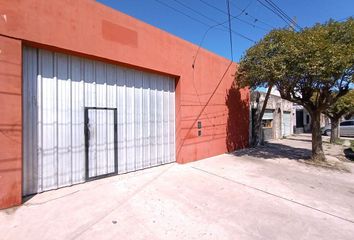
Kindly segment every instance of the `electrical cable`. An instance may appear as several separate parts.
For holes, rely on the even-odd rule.
[[[209,27],[207,28],[212,28],[213,26],[206,23],[185,13],[178,9],[171,6],[172,5],[166,4],[166,3],[159,0],[153,0],[155,1],[166,7],[167,7],[195,21],[203,25]],[[238,32],[234,31],[232,31],[233,33],[234,34],[247,40],[253,43],[257,42],[248,37]],[[217,25],[219,26],[222,25],[218,23]],[[214,22],[216,21],[214,20],[213,20]]]
[[[299,29],[301,30],[304,29],[300,26],[289,16],[276,4],[271,0],[264,0],[277,11],[283,16],[287,19],[295,26]]]
[[[240,11],[241,11],[241,14],[240,15],[244,14],[249,17],[253,19],[254,22],[259,22],[264,24],[265,25],[266,25],[271,28],[271,29],[276,28],[276,27],[264,21],[259,18],[252,15],[248,12],[246,12],[246,9],[250,7],[249,6],[255,1],[253,0],[251,1],[250,1],[248,5],[247,5],[245,9],[243,9],[239,7],[233,2],[232,1],[230,2],[234,7]]]
[[[275,11],[267,5],[261,1],[259,0],[256,1],[261,4],[261,5],[269,10],[275,14],[284,21],[287,25],[293,29],[294,29],[288,21],[287,19],[286,19],[281,15],[277,12]]]
[[[198,19],[191,16],[173,7],[159,0],[153,0],[155,1],[166,7],[171,9],[183,15],[188,18],[190,18],[190,19],[195,21],[205,26],[209,27],[209,25],[203,22]]]
[[[194,70],[196,60],[202,45],[207,35],[210,30],[216,27],[224,24],[230,21],[230,19],[227,20],[223,22],[221,22],[209,27],[205,32],[199,44],[198,43],[198,48],[196,52],[195,56],[193,60],[192,66],[193,70],[193,76],[192,80],[193,86],[196,92],[200,106],[202,106],[202,105],[198,92],[197,87],[196,89],[194,81],[195,73],[195,68]],[[231,65],[231,64],[233,61],[233,49],[231,53],[232,60],[226,71],[228,70]],[[208,114],[206,113],[205,112],[206,117],[211,124],[212,124],[212,121],[210,119]],[[237,17],[243,13],[241,12],[242,13],[238,15],[231,18],[231,19]],[[246,8],[243,10],[246,10],[247,6]],[[231,42],[232,44],[232,41]]]
[[[199,51],[201,47],[202,43],[206,37],[207,34],[211,29],[227,22],[229,22],[230,47],[230,50],[231,60],[226,69],[222,75],[216,87],[205,104],[202,108],[199,114],[189,129],[188,128],[187,134],[188,136],[189,132],[193,129],[193,127],[198,120],[201,116],[211,100],[213,96],[216,92],[221,83],[229,70],[233,62],[233,52],[232,35],[231,16],[230,11],[229,0],[227,0],[228,18],[228,20],[224,22],[218,23],[216,25],[210,26],[204,34],[202,39],[199,45],[198,46],[197,52],[192,64],[193,72],[193,77],[192,82],[195,89],[196,93],[200,106],[202,106],[202,105],[198,92],[197,87],[196,89],[194,81],[195,73],[195,64]],[[208,113],[205,113],[206,117],[211,124],[213,124],[209,117]],[[177,149],[178,154],[179,152],[181,148]],[[181,145],[182,146],[184,142],[185,137]]]
[[[230,4],[234,6],[234,7],[240,11],[240,14],[237,15],[238,17],[244,15],[249,17],[252,18],[254,23],[259,22],[264,24],[271,28],[271,29],[275,28],[277,28],[260,19],[252,15],[245,11],[251,6],[251,5],[254,1],[255,0],[250,0],[246,7],[243,9],[239,7],[233,2],[231,0]],[[266,31],[268,31],[269,30],[264,28],[254,25],[256,24],[253,24],[255,28],[256,27],[262,29]],[[240,18],[236,18],[241,21],[242,19]]]
[[[278,11],[273,5],[266,0],[265,1],[271,6],[269,6],[261,1],[262,0],[257,0],[258,4],[259,3],[266,8],[283,20],[291,29],[295,30],[294,25],[295,26],[297,26],[301,31],[302,29],[296,22],[289,17],[289,16],[284,13],[287,16],[283,16],[283,14]],[[280,9],[279,6],[278,8]],[[292,26],[293,24],[294,26]]]
[[[200,12],[190,7],[182,2],[178,0],[172,0],[178,3],[184,7],[188,9],[205,18],[217,24],[217,26],[221,26],[227,29],[228,30],[229,28],[225,26],[223,25],[229,21],[226,21],[221,24],[219,24],[216,20],[211,18]],[[232,31],[237,35],[242,35],[243,38],[248,38],[246,39],[254,42],[254,41],[246,36],[237,32]],[[234,16],[232,19],[238,18],[239,14],[238,16]],[[210,27],[212,27],[211,25]]]
[[[233,17],[241,22],[242,22],[251,26],[255,28],[262,29],[260,30],[268,31],[268,30],[262,27],[258,26],[257,26],[253,23],[251,23],[247,21],[240,18],[238,17],[242,15],[241,13],[239,16],[235,16],[231,15]],[[228,14],[227,12],[213,5],[208,2],[203,0],[199,0],[199,1],[208,6],[211,8],[212,8],[222,13],[227,16]]]
[[[201,47],[206,37],[210,30],[211,30],[216,27],[224,24],[228,22],[230,20],[225,20],[227,21],[221,22],[219,23],[211,26],[207,29],[203,35],[203,36],[199,44],[198,43],[198,48],[195,55],[192,65],[193,69],[194,68],[197,57],[199,53]],[[238,17],[243,14],[244,11],[248,8],[250,4],[246,6],[241,12],[241,13],[235,16],[232,16],[231,19],[233,19],[237,17]]]
[[[230,8],[230,4],[229,0],[226,0],[228,14],[229,30],[230,47],[231,57],[231,61],[233,61],[233,48],[232,33],[231,18]]]
[[[278,12],[285,18],[290,22],[294,24],[295,23],[291,17],[290,17],[272,1],[270,0],[264,0],[267,4],[268,2],[268,5],[276,11]]]
[[[290,21],[301,30],[302,30],[302,28],[299,24],[298,25],[296,21],[287,14],[277,5],[271,0],[266,0],[266,1],[271,3],[277,10]]]
[[[179,0],[171,0],[186,8],[199,15],[210,21],[214,22],[215,23],[216,21],[208,16],[194,9],[186,4]]]

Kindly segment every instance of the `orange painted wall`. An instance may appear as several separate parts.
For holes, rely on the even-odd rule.
[[[0,36],[0,115],[0,209],[9,206],[20,204],[22,199],[21,194],[22,161],[22,147],[21,143],[22,139],[22,113],[21,92],[22,84],[21,70],[22,66],[21,47],[21,42],[17,40],[6,38]]]
[[[237,65],[233,62],[225,75],[223,74],[231,61],[203,49],[199,53],[194,68],[191,67],[197,50],[197,46],[92,0],[60,0],[56,1],[40,0],[0,0],[0,35],[22,40],[23,43],[86,56],[92,58],[97,58],[142,69],[168,74],[176,77],[176,142],[177,162],[184,163],[223,153],[238,148],[246,147],[248,143],[248,121],[249,89],[240,90],[233,86],[233,80]],[[202,136],[198,137],[197,120],[202,121]]]

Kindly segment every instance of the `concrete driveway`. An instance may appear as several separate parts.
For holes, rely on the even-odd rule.
[[[296,161],[297,155],[307,151],[308,141],[289,140],[275,141],[265,148],[239,151],[233,155],[226,154],[185,165],[171,164],[129,174],[112,177],[37,195],[30,199],[21,207],[0,211],[0,239],[219,239],[354,239],[354,174],[314,167]],[[354,173],[353,163],[346,163],[351,168]]]

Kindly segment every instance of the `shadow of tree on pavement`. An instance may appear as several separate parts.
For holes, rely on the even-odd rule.
[[[257,158],[269,159],[286,158],[292,160],[306,160],[311,159],[311,150],[304,148],[297,148],[277,143],[266,143],[265,145],[254,148],[244,149],[246,150],[237,151],[233,153],[232,154],[236,156],[249,156]]]

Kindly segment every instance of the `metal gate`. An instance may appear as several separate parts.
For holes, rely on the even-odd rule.
[[[124,173],[167,163],[175,162],[175,83],[172,77],[140,71],[79,57],[24,46],[23,53],[23,194],[27,195],[83,182],[89,179],[116,173]],[[90,141],[95,133],[97,143],[85,142],[85,124],[89,124],[86,129],[86,137],[90,134]],[[112,146],[112,134],[117,135]],[[85,111],[87,119],[85,123]]]

